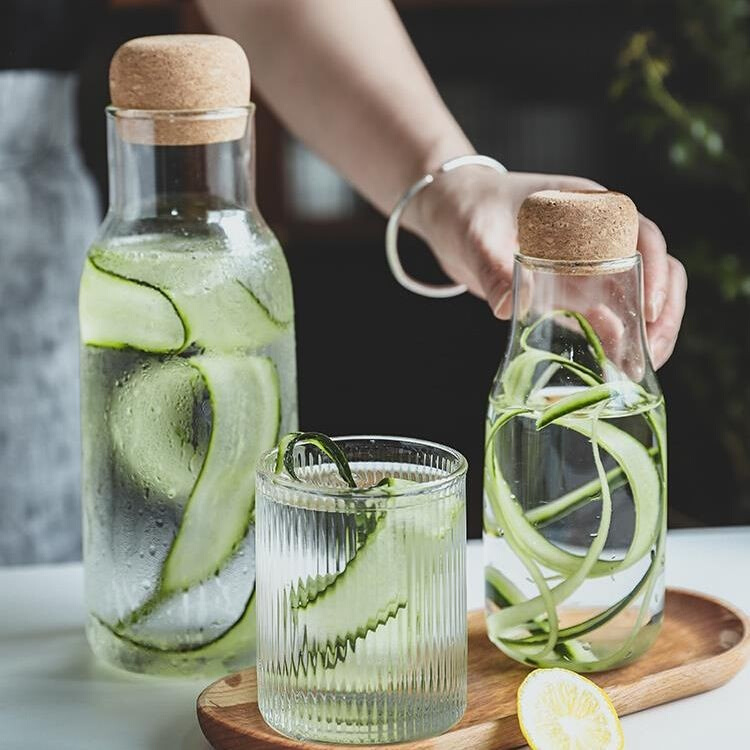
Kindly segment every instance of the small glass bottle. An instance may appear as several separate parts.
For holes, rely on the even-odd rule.
[[[257,458],[275,444],[279,435],[296,428],[296,383],[292,288],[283,252],[254,204],[253,107],[249,102],[249,71],[244,52],[236,43],[220,37],[194,35],[135,39],[118,50],[109,72],[113,104],[107,111],[110,181],[110,208],[85,262],[80,293],[84,548],[88,639],[95,653],[116,666],[141,673],[216,674],[253,662],[255,650],[254,470]]]
[[[642,262],[636,251],[637,211],[628,197],[616,193],[543,191],[528,197],[519,214],[519,254],[515,258],[513,323],[508,348],[490,396],[485,462],[484,535],[487,623],[490,639],[509,657],[534,666],[560,666],[583,672],[604,670],[629,662],[645,652],[657,637],[663,613],[666,515],[666,441],[664,401],[649,358],[642,309]]]

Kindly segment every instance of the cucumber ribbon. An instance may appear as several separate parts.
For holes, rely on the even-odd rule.
[[[406,544],[441,544],[464,507],[459,503],[446,507],[438,506],[438,517],[424,518],[418,507],[410,517],[409,534],[404,534],[405,513],[411,513],[408,509],[389,512],[390,503],[373,505],[367,497],[387,495],[392,498],[417,486],[418,482],[386,476],[374,485],[358,486],[346,455],[338,444],[326,435],[313,432],[300,432],[287,435],[280,441],[275,466],[276,474],[285,473],[300,482],[297,446],[311,444],[330,460],[355,501],[351,514],[356,528],[356,546],[342,570],[318,575],[293,583],[289,592],[290,618],[300,638],[299,649],[288,661],[293,674],[304,674],[319,667],[330,669],[342,663],[360,640],[380,630],[403,612],[412,617],[419,617],[418,611],[410,611],[406,595],[408,568],[397,567],[389,576],[381,576],[382,571],[393,569],[393,561],[404,559]]]
[[[284,320],[273,318],[248,287],[232,278],[206,289],[199,276],[206,270],[198,266],[178,267],[145,258],[134,259],[116,254],[100,254],[87,259],[82,277],[80,300],[82,339],[86,345],[167,354],[183,353],[130,374],[128,386],[112,395],[110,421],[113,445],[129,475],[165,501],[188,495],[180,522],[151,595],[114,626],[98,618],[116,636],[144,649],[180,653],[219,648],[230,649],[245,638],[254,616],[254,586],[240,614],[223,632],[197,635],[192,642],[166,643],[148,632],[147,618],[160,608],[172,606],[174,598],[218,575],[232,562],[253,521],[255,491],[255,463],[278,439],[280,427],[280,386],[275,364],[269,357],[246,355],[245,351],[266,345],[290,325],[292,311],[281,306]],[[205,393],[210,405],[210,434],[197,434],[194,413]],[[187,356],[188,347],[203,352]]]
[[[596,660],[574,640],[607,623],[643,592],[643,601],[628,648],[645,618],[663,556],[664,516],[661,499],[666,479],[663,426],[654,410],[640,409],[658,443],[650,450],[631,435],[598,417],[612,399],[623,398],[637,408],[646,395],[640,387],[627,380],[603,382],[603,377],[589,368],[557,354],[529,347],[529,336],[540,323],[561,314],[578,321],[593,359],[603,372],[612,371],[597,335],[582,315],[566,311],[552,311],[525,330],[520,339],[522,351],[505,368],[502,379],[504,400],[509,404],[527,404],[558,368],[564,368],[586,386],[548,406],[540,414],[528,405],[505,408],[488,430],[485,455],[485,485],[489,511],[485,516],[485,530],[491,534],[500,533],[529,574],[539,593],[528,600],[508,579],[490,565],[485,572],[488,598],[502,608],[488,615],[488,633],[495,644],[515,658],[541,665],[559,663],[560,658],[577,661],[581,670],[606,668],[626,653],[624,648],[606,660]],[[502,475],[494,445],[498,433],[513,419],[532,419],[535,412],[537,431],[551,424],[577,432],[590,440],[597,478],[549,503],[524,512]],[[623,572],[651,553],[651,562],[644,576],[626,596],[590,619],[566,628],[560,628],[556,608],[574,594],[587,579]],[[549,542],[538,529],[598,498],[601,504],[599,526],[584,556],[573,554]],[[600,560],[611,524],[613,488],[625,482],[630,486],[635,510],[635,531],[624,558],[612,562]],[[562,580],[551,588],[541,567],[559,574]],[[617,467],[606,472],[600,455],[603,450],[615,461]],[[538,365],[550,363],[539,380],[532,383]],[[662,477],[654,466],[657,457],[662,460]]]
[[[280,418],[278,380],[274,363],[266,357],[197,355],[188,360],[191,369],[199,373],[209,394],[212,417],[211,433],[204,461],[184,509],[180,525],[162,567],[159,583],[154,592],[147,600],[113,628],[115,633],[147,646],[154,645],[149,639],[133,634],[133,627],[175,594],[189,590],[216,574],[230,561],[252,522],[255,486],[255,465],[260,455],[277,440]],[[134,394],[148,401],[168,397],[166,393],[150,394]],[[156,442],[170,444],[170,435],[162,435]]]

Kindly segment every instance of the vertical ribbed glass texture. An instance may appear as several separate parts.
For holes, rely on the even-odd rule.
[[[274,473],[275,451],[267,455],[259,465],[257,488],[258,703],[263,716],[272,727],[293,738],[348,743],[397,742],[437,734],[452,726],[463,714],[466,702],[465,497],[466,460],[454,451],[435,444],[402,439],[357,437],[337,439],[349,459],[358,486],[371,486],[386,477],[411,480],[389,491],[379,488],[362,494],[345,488],[328,458],[313,446],[299,446],[295,459],[300,482]]]

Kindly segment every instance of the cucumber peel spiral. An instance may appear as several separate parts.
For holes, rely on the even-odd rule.
[[[502,537],[525,569],[538,592],[529,599],[495,567],[486,567],[486,597],[497,607],[487,617],[489,639],[512,658],[540,666],[571,664],[581,671],[593,671],[613,667],[632,654],[634,638],[648,616],[648,609],[663,563],[666,475],[665,437],[661,403],[623,375],[606,357],[600,341],[589,322],[581,314],[557,309],[539,318],[520,338],[520,352],[505,366],[501,380],[503,401],[488,429],[485,454],[485,483],[486,505],[484,525],[486,535]],[[533,420],[537,432],[553,425],[579,434],[589,440],[597,477],[560,497],[524,511],[504,477],[494,448],[497,435],[515,419]],[[561,629],[557,609],[578,591],[587,580],[621,573],[651,557],[646,571],[627,595],[583,621]],[[540,324],[561,315],[576,321],[583,333],[594,367],[530,346],[529,337]],[[550,542],[540,530],[588,503],[599,503],[599,523],[585,555],[574,554]],[[634,504],[635,529],[623,558],[610,561],[600,560],[612,523],[612,491],[628,484]],[[624,646],[605,659],[598,659],[577,640],[606,624],[642,596],[634,627]],[[603,411],[617,401],[627,407],[627,413],[643,417],[656,441],[651,448],[610,422],[599,419]],[[537,396],[557,370],[564,370],[578,385],[574,392],[540,408]],[[616,464],[606,472],[601,455],[607,454]],[[540,365],[547,365],[540,377],[534,378]]]

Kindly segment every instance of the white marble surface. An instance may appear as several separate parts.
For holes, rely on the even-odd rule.
[[[131,676],[96,662],[89,653],[83,634],[82,570],[79,564],[0,569],[0,750],[208,750],[201,734],[195,716],[195,699],[204,684]],[[750,707],[750,667],[720,689],[623,718],[628,750],[691,750],[750,746],[747,712]],[[669,585],[694,588],[729,600],[750,612],[750,527],[670,532],[667,551]],[[468,554],[468,601],[471,608],[482,607],[481,544],[471,541]]]

